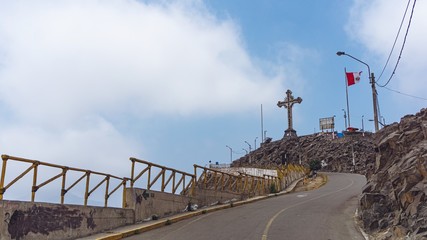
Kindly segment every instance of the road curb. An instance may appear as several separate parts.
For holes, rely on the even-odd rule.
[[[298,183],[305,178],[301,178],[291,183],[289,187],[282,191],[278,193],[269,194],[265,196],[260,196],[240,201],[232,202],[226,204],[220,205],[185,213],[164,219],[158,220],[156,222],[148,223],[130,230],[122,230],[118,233],[114,233],[106,234],[106,236],[98,237],[93,239],[100,240],[117,240],[134,235],[149,231],[155,229],[190,218],[204,214],[213,212],[225,209],[239,206],[251,203],[269,198],[283,195],[292,192]]]

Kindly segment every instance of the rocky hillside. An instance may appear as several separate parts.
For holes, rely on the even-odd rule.
[[[268,143],[264,143],[261,147],[249,154],[233,162],[233,166],[248,166],[264,168],[273,168],[278,165],[285,163],[300,163],[308,166],[309,162],[313,160],[323,161],[326,166],[321,169],[325,171],[348,172],[355,172],[365,174],[369,168],[373,168],[372,160],[375,159],[375,147],[373,141],[373,135],[369,133],[355,133],[346,135],[342,138],[333,138],[331,133],[320,133],[316,134],[287,139],[280,140]],[[354,161],[355,165],[353,165],[353,152],[354,154]]]
[[[359,206],[359,216],[363,228],[375,239],[427,239],[427,109],[422,109],[418,114],[403,117],[399,123],[395,123],[387,126],[375,134],[353,134],[347,135],[343,138],[332,138],[331,134],[322,133],[294,138],[281,140],[263,144],[260,148],[245,156],[233,162],[233,166],[249,166],[265,168],[274,168],[278,165],[286,163],[301,163],[307,166],[312,159],[322,161],[325,165],[322,170],[340,172],[353,172],[363,174],[367,177],[368,182],[362,193]],[[353,166],[353,152],[355,164]]]
[[[367,232],[376,236],[376,239],[407,239],[427,239],[427,121],[427,109],[422,109],[418,114],[403,117],[400,123],[395,123],[384,128],[375,134],[374,142],[377,147],[376,159],[367,165],[375,166],[366,172],[368,183],[363,190],[359,208],[359,215]]]

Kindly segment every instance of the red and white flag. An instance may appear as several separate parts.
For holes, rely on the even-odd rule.
[[[362,72],[362,71],[358,72],[346,72],[347,84],[349,86],[353,85],[359,82],[360,80],[360,76]]]

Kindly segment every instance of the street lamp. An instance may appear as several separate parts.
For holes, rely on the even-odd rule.
[[[228,147],[230,151],[230,162],[232,162],[232,152],[233,152],[232,148],[227,145],[226,144],[227,149]]]
[[[379,126],[377,104],[377,95],[375,85],[375,80],[374,73],[372,73],[370,72],[370,68],[368,64],[352,56],[351,55],[341,51],[338,51],[336,54],[339,56],[345,55],[367,66],[368,70],[369,77],[372,90],[373,100],[374,119],[375,129],[376,133],[379,129]]]
[[[384,124],[379,121],[378,123],[383,127],[385,127],[385,124]],[[369,119],[368,121],[375,121],[373,119]]]
[[[251,145],[246,141],[245,140],[246,145],[247,143],[249,147],[249,154],[251,151]]]
[[[245,154],[248,154],[248,150],[247,150],[244,148],[241,149],[243,150],[247,153]]]
[[[256,141],[258,138],[257,136],[254,141],[254,150],[256,150]]]
[[[362,132],[364,132],[364,115],[362,115]]]
[[[347,130],[347,123],[346,119],[347,117],[346,112],[343,108],[342,110],[344,113],[345,126],[345,130]]]

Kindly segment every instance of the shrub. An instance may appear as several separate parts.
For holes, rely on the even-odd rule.
[[[313,160],[309,162],[309,166],[311,171],[316,171],[321,169],[321,162],[318,160]]]
[[[277,193],[278,191],[276,187],[276,184],[275,183],[271,183],[269,189],[270,187],[270,193]]]

